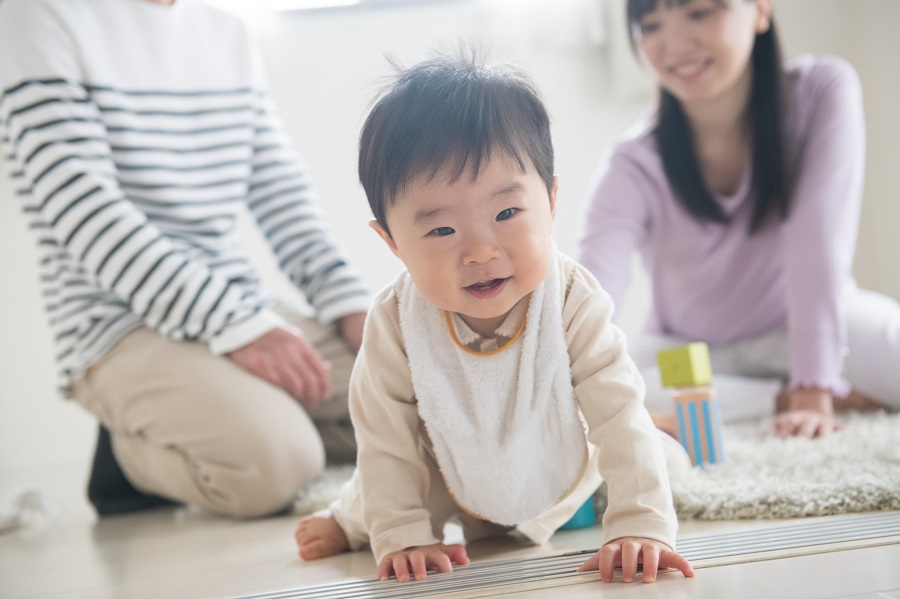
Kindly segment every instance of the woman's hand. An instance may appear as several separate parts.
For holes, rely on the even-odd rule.
[[[384,557],[379,564],[377,570],[377,575],[380,580],[387,580],[393,573],[399,582],[409,582],[411,568],[414,580],[423,580],[427,579],[426,570],[432,569],[438,572],[449,572],[453,570],[452,564],[467,565],[469,561],[464,546],[459,544],[449,545],[439,543],[431,545],[414,547],[391,553]]]
[[[685,577],[694,577],[694,571],[687,559],[673,551],[665,544],[651,539],[635,537],[625,537],[609,542],[579,568],[578,573],[599,569],[602,582],[612,582],[614,569],[620,565],[622,569],[624,582],[634,582],[638,565],[643,564],[642,575],[644,583],[650,583],[656,580],[658,570],[673,568],[680,570]]]
[[[772,425],[772,433],[782,438],[793,436],[808,438],[824,437],[843,428],[843,424],[834,418],[833,400],[831,394],[827,391],[815,388],[797,388],[790,392],[788,399],[786,411],[776,415]]]

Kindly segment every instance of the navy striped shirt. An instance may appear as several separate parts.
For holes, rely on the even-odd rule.
[[[347,263],[314,202],[305,169],[287,141],[264,87],[259,59],[237,19],[192,0],[180,0],[170,7],[131,0],[5,0],[0,6],[0,120],[3,151],[11,169],[15,188],[39,247],[41,285],[63,380],[80,373],[132,329],[143,324],[173,339],[206,343],[214,353],[224,353],[246,344],[280,323],[237,235],[238,210],[249,209],[273,249],[280,266],[305,295],[323,322],[366,309],[367,297],[359,276]]]

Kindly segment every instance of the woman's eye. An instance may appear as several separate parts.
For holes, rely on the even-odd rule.
[[[655,22],[641,22],[638,26],[639,31],[642,36],[646,36],[651,34],[655,32],[659,29],[659,24]]]
[[[441,237],[448,236],[455,232],[453,228],[449,227],[439,227],[430,231],[429,235]]]
[[[689,18],[693,20],[701,20],[709,16],[713,12],[708,9],[702,9],[700,10],[696,10],[689,13]]]
[[[497,221],[507,220],[513,216],[519,210],[516,208],[507,208],[499,213],[496,218]]]

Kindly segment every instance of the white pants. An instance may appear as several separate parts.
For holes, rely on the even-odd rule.
[[[900,410],[900,304],[891,298],[871,291],[855,289],[848,294],[845,305],[849,352],[845,362],[843,375],[853,388],[885,406]],[[709,347],[714,382],[724,421],[728,422],[774,414],[776,398],[788,378],[790,369],[786,331],[779,331],[758,337],[739,341],[725,346]],[[658,351],[697,340],[645,335],[630,344],[629,352],[643,374],[647,387],[646,406],[650,412],[667,412],[672,410],[671,391],[662,387],[655,356]]]

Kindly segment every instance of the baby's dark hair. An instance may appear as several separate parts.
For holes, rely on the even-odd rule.
[[[494,155],[503,153],[515,161],[524,174],[529,160],[552,194],[554,159],[548,113],[532,81],[517,68],[507,63],[487,65],[472,52],[460,52],[453,55],[441,55],[401,71],[396,79],[378,97],[362,128],[359,155],[359,176],[376,221],[390,234],[386,220],[386,208],[395,202],[409,182],[420,177],[430,180],[439,175],[448,174],[451,183],[470,172],[473,182]]]

